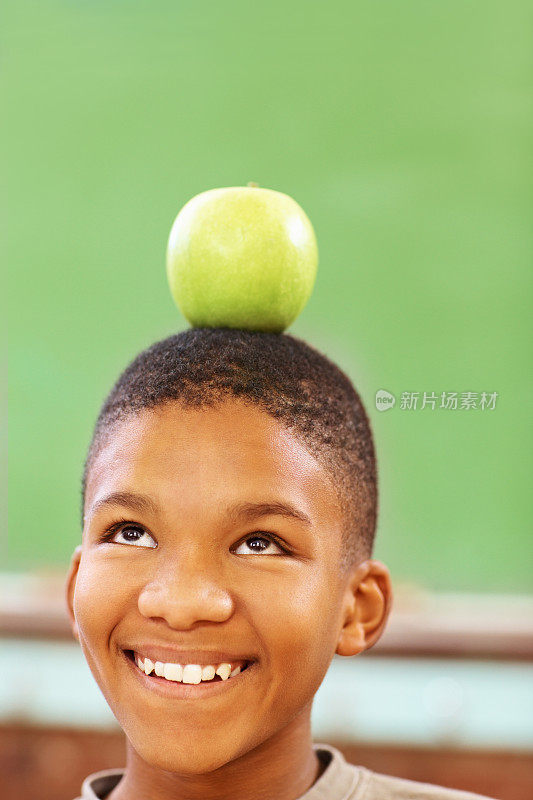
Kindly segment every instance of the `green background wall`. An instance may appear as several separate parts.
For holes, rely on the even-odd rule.
[[[396,579],[434,589],[521,592],[533,589],[530,481],[532,463],[531,406],[531,48],[526,2],[400,0],[379,2],[216,2],[36,2],[9,0],[3,11],[4,151],[9,201],[7,262],[10,275],[10,502],[7,568],[64,567],[79,538],[79,479],[90,432],[101,401],[122,368],[143,346],[187,326],[171,302],[164,271],[165,244],[174,215],[191,196],[208,188],[256,182],[292,195],[309,214],[318,235],[320,262],[317,285],[308,306],[291,330],[334,358],[351,375],[371,414],[380,459],[381,501],[377,556],[388,562]],[[497,391],[496,410],[375,410],[374,395],[380,387],[392,391]]]

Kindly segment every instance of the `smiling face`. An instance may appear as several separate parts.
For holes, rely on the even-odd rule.
[[[256,407],[229,399],[212,408],[192,409],[173,402],[122,420],[94,462],[88,481],[81,558],[73,560],[68,596],[80,643],[95,679],[137,754],[147,763],[176,773],[195,774],[211,771],[251,751],[278,732],[309,724],[310,705],[337,647],[347,612],[346,580],[340,574],[342,520],[335,493],[327,473],[287,429]],[[228,680],[196,685],[164,682],[164,678],[146,677],[129,657],[131,651],[163,662],[204,665],[243,660],[248,668]]]

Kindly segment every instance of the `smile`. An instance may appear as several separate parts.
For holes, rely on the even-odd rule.
[[[122,651],[134,672],[146,686],[166,695],[181,697],[188,699],[201,696],[205,697],[214,692],[217,693],[227,687],[239,684],[253,669],[254,661],[224,661],[213,664],[180,664],[168,662],[154,661],[132,650]]]
[[[224,681],[234,677],[246,668],[249,662],[241,660],[237,662],[230,661],[207,665],[170,663],[159,661],[154,662],[148,657],[142,658],[139,653],[133,653],[134,660],[140,670],[147,676],[153,674],[168,681],[181,682],[187,684],[196,684],[218,680]]]

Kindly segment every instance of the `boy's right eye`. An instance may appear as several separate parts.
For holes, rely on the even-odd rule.
[[[125,524],[118,527],[113,528],[104,536],[104,541],[122,544],[128,544],[143,547],[156,548],[157,544],[153,538],[140,526],[129,524]],[[149,543],[147,536],[153,542]],[[122,541],[118,538],[122,536]]]

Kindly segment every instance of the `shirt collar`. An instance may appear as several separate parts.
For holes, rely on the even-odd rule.
[[[360,770],[346,762],[341,752],[330,745],[320,743],[312,745],[322,761],[329,761],[323,773],[311,788],[297,800],[344,800],[351,797],[360,778]],[[82,785],[82,795],[80,800],[103,800],[117,785],[125,773],[125,769],[111,769],[95,773],[86,778]]]

